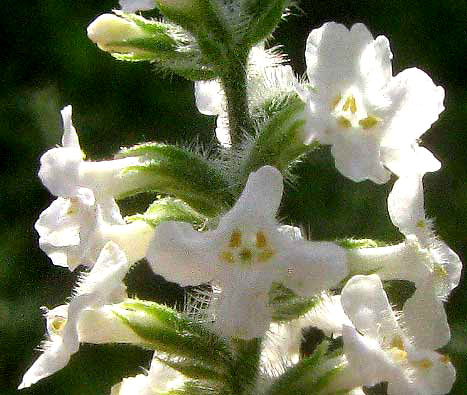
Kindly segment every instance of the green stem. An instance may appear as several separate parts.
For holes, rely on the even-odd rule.
[[[254,125],[250,115],[247,93],[247,72],[246,68],[247,58],[247,53],[243,56],[239,54],[232,54],[229,62],[222,71],[221,81],[223,86],[227,101],[227,108],[231,140],[233,146],[240,144],[242,135],[252,133],[254,129]]]

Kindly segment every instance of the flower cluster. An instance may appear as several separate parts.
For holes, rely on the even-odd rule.
[[[216,133],[220,148],[211,156],[167,144],[147,143],[122,150],[112,161],[86,161],[71,119],[71,105],[62,109],[63,127],[62,146],[50,149],[40,159],[39,179],[56,198],[35,223],[40,247],[55,265],[83,271],[68,303],[46,311],[47,335],[42,354],[25,374],[19,388],[25,388],[65,367],[81,343],[133,343],[156,351],[148,371],[113,386],[111,394],[291,394],[364,394],[362,387],[388,382],[388,395],[441,395],[449,392],[455,380],[455,370],[448,357],[437,352],[451,339],[443,303],[459,282],[462,266],[458,256],[436,235],[424,209],[423,175],[441,168],[439,161],[419,143],[419,138],[434,123],[443,109],[444,90],[416,67],[392,76],[390,45],[385,36],[374,38],[362,23],[349,28],[329,22],[309,34],[305,54],[308,72],[299,79],[277,50],[265,49],[264,39],[274,28],[286,10],[287,2],[268,1],[121,1],[121,11],[100,16],[88,27],[88,36],[102,49],[122,60],[145,60],[195,81],[196,104],[201,113],[218,116]],[[392,173],[398,177],[388,198],[389,217],[405,238],[400,244],[381,246],[371,241],[314,241],[304,238],[300,229],[287,222],[288,208],[284,202],[284,179],[292,175],[295,163],[321,145],[330,145],[338,172],[354,181],[370,180],[379,184],[388,182]],[[128,298],[124,281],[131,268],[145,258],[154,273],[189,289],[183,312],[153,302]],[[143,192],[156,193],[156,199],[145,212],[122,217],[116,200]],[[302,353],[303,330],[317,327],[330,342],[342,336],[342,345],[330,353],[324,340],[309,356]],[[393,311],[384,287],[395,279],[413,283],[415,291],[408,299],[399,301],[402,311]],[[133,12],[151,10],[156,4],[167,21],[152,21]]]

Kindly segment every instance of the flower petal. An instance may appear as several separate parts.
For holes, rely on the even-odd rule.
[[[244,278],[244,282],[232,281],[232,284],[225,284],[221,285],[222,291],[219,295],[217,300],[213,300],[210,306],[210,310],[215,314],[214,329],[223,336],[244,339],[252,339],[258,337],[262,337],[269,327],[271,320],[272,314],[268,305],[269,299],[268,291],[257,285],[255,281],[251,278]]]
[[[381,184],[386,183],[390,178],[390,173],[383,166],[380,156],[380,149],[379,142],[371,136],[361,137],[363,136],[343,136],[335,141],[331,149],[331,153],[335,159],[335,165],[339,172],[346,177],[356,182],[359,182],[368,179],[376,183]]]
[[[370,275],[368,276],[358,275],[351,278],[344,287],[341,294],[341,301],[344,311],[359,331],[368,336],[374,339],[382,339],[387,338],[386,341],[391,342],[392,337],[396,335],[403,335],[388,300],[380,279],[377,275]]]
[[[218,115],[224,112],[225,102],[225,98],[224,93],[219,81],[215,80],[210,80],[206,81],[195,81],[195,95],[196,105],[198,109],[202,114],[209,115]]]
[[[392,102],[390,110],[391,116],[391,120],[384,138],[381,145],[392,147],[398,147],[402,145],[410,145],[431,127],[432,124],[438,119],[439,115],[444,109],[443,103],[444,97],[444,89],[434,84],[432,80],[426,73],[419,69],[415,68],[411,68],[403,71],[392,79],[384,91],[384,94],[390,98]]]
[[[318,89],[318,93],[322,90],[329,90],[337,93],[342,90],[347,88],[360,78],[360,57],[362,52],[373,40],[372,35],[363,24],[357,24],[353,25],[350,31],[343,25],[332,22],[324,24],[321,28],[313,30],[308,37],[306,45],[305,53],[307,68],[307,74],[310,81],[314,88]]]
[[[450,330],[447,319],[442,300],[435,294],[431,284],[423,288],[417,288],[413,296],[406,301],[403,308],[403,322],[409,336],[411,335],[416,346],[423,349],[434,350],[439,349],[448,343],[450,338]]]
[[[378,343],[370,337],[360,335],[353,327],[343,326],[343,332],[344,352],[349,362],[349,368],[354,372],[353,377],[359,377],[362,385],[368,386],[372,386],[383,381],[393,378],[399,378],[401,373]]]
[[[272,224],[281,203],[283,190],[283,178],[280,172],[275,168],[271,166],[263,166],[255,172],[250,173],[247,183],[241,195],[231,210],[221,218],[219,225],[219,229],[232,228],[232,224],[241,223],[257,227],[263,222]]]
[[[144,11],[153,9],[156,5],[154,0],[119,0],[119,4],[121,8],[122,11],[128,13],[133,13],[137,11]]]
[[[208,282],[214,277],[215,263],[219,259],[212,249],[211,240],[213,236],[213,232],[205,232],[203,233],[195,231],[190,224],[181,222],[164,222],[157,227],[148,248],[146,257],[153,271],[162,276],[168,281],[176,282],[182,286],[197,285]]]
[[[277,269],[278,273],[276,280],[292,290],[299,295],[304,296],[310,296],[315,295],[324,290],[336,286],[348,273],[345,251],[334,243],[324,242],[313,242],[302,240],[288,241],[281,252],[281,256],[277,258],[277,264],[280,265]]]

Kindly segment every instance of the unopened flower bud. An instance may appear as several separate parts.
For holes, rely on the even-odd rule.
[[[103,14],[98,17],[88,26],[87,31],[88,37],[102,50],[108,52],[128,53],[143,52],[141,49],[134,48],[126,43],[130,40],[146,38],[147,34],[143,29],[133,22],[112,14]]]

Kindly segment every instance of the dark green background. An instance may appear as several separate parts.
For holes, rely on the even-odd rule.
[[[94,160],[110,157],[119,147],[150,140],[169,142],[198,141],[208,146],[213,144],[213,119],[199,114],[194,106],[192,83],[177,77],[164,78],[148,64],[122,64],[97,49],[86,37],[86,27],[96,16],[117,6],[116,2],[50,0],[46,1],[7,2],[2,5],[1,87],[5,90],[0,97],[1,189],[0,268],[0,394],[13,394],[23,374],[39,354],[33,350],[43,338],[44,324],[39,307],[61,305],[69,295],[76,275],[54,266],[39,249],[33,225],[41,211],[54,199],[41,185],[36,175],[41,154],[60,141],[61,131],[60,109],[67,104],[73,104],[74,123],[79,132],[83,149]],[[467,9],[465,1],[301,1],[302,15],[297,11],[280,26],[272,43],[283,45],[297,73],[304,72],[304,45],[308,33],[328,20],[350,25],[363,21],[375,35],[384,34],[389,38],[394,55],[394,73],[415,66],[427,71],[435,82],[446,89],[445,111],[432,129],[422,137],[425,144],[443,163],[443,170],[425,177],[427,214],[436,219],[438,233],[461,257],[465,257],[467,234],[465,227],[467,204],[465,144],[467,125],[466,67],[467,51],[466,25]],[[289,188],[282,215],[291,223],[308,225],[315,240],[347,236],[370,237],[396,241],[401,237],[391,225],[386,212],[386,198],[392,184],[377,186],[369,182],[355,184],[339,175],[334,169],[326,148],[311,156],[295,171],[302,176],[299,188]],[[22,392],[26,394],[104,394],[123,377],[141,372],[140,366],[148,367],[150,353],[128,346],[83,346],[64,370]],[[452,340],[447,349],[457,367],[458,380],[451,394],[464,395],[467,391],[467,286],[461,285],[451,296],[447,309],[453,333]],[[129,277],[129,288],[139,296],[173,304],[182,295],[176,287],[151,274],[143,262]],[[134,198],[122,205],[129,214],[139,204]]]

